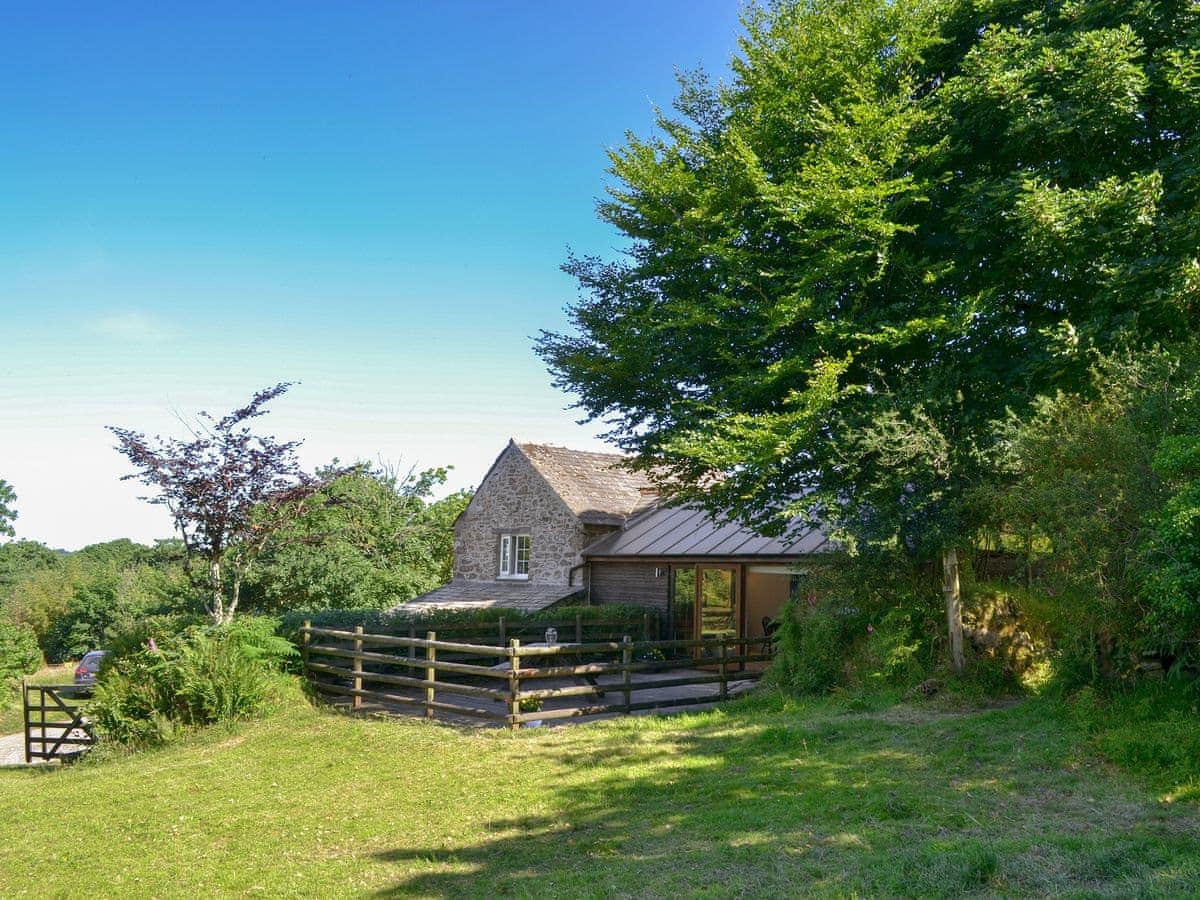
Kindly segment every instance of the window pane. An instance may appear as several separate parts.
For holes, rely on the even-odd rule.
[[[512,547],[511,536],[505,534],[501,539],[501,554],[500,571],[501,575],[508,575],[512,573]]]
[[[527,535],[520,535],[516,537],[517,550],[516,548],[516,574],[524,575],[528,575],[529,570],[530,548],[530,537]]]
[[[673,568],[673,584],[671,610],[672,626],[672,638],[678,640],[686,640],[694,637],[695,568]]]
[[[736,574],[734,570],[724,569],[702,569],[700,591],[700,638],[736,636],[738,631],[738,618],[736,604]]]

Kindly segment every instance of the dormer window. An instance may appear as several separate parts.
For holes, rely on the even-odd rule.
[[[530,545],[530,536],[526,534],[502,534],[500,540],[500,578],[523,579],[528,579],[529,575]]]

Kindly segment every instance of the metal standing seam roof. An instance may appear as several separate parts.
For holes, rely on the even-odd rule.
[[[677,556],[743,557],[750,556],[776,557],[785,556],[803,556],[832,551],[834,547],[822,529],[794,520],[783,538],[762,536],[737,522],[715,520],[701,508],[689,506],[675,507],[668,506],[651,510],[633,519],[620,531],[604,537],[583,550],[583,557],[653,558]]]

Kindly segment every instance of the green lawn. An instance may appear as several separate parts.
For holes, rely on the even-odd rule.
[[[1200,812],[1194,800],[1169,802],[1097,757],[1061,707],[1045,700],[976,711],[926,704],[852,710],[844,701],[797,703],[761,698],[688,717],[627,720],[519,733],[468,731],[414,721],[360,720],[297,705],[263,721],[196,736],[163,751],[91,761],[66,770],[0,772],[0,896],[208,896],[214,894],[361,896],[397,894],[582,896],[951,895],[967,891],[983,895],[1176,896],[1200,893]]]

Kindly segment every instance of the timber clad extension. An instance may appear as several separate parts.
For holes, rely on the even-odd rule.
[[[656,566],[637,561],[590,563],[589,595],[592,603],[606,603],[629,604],[643,606],[664,616],[669,612],[669,582],[665,566]]]
[[[472,500],[455,525],[455,576],[449,584],[409,602],[405,608],[464,608],[497,607],[535,610],[565,601],[640,606],[657,615],[666,636],[680,639],[762,636],[787,600],[806,592],[804,574],[834,548],[822,530],[793,522],[785,537],[763,537],[738,524],[716,520],[699,508],[659,504],[651,483],[642,474],[626,468],[624,456],[510,441],[483,479]]]

